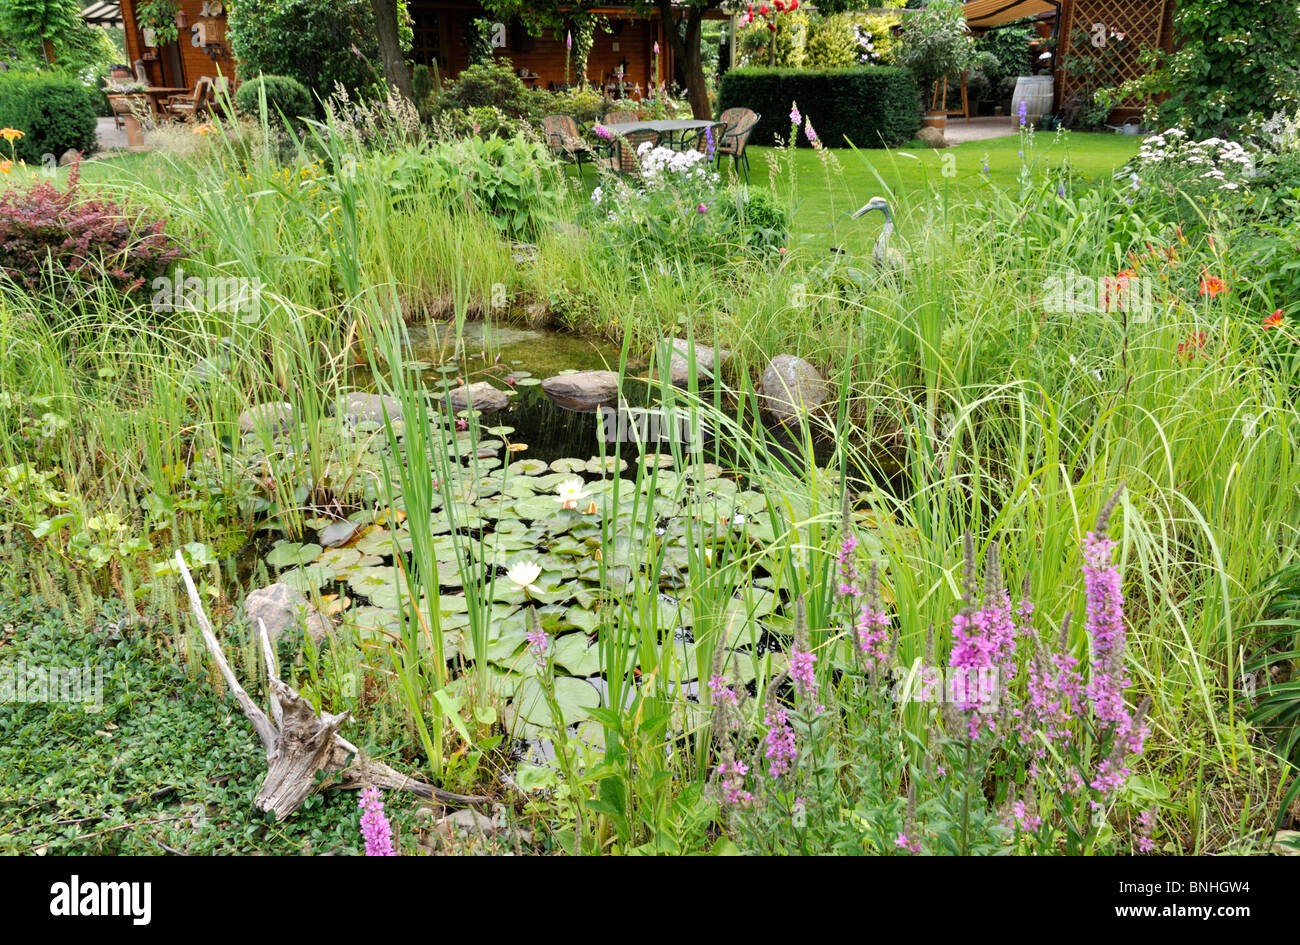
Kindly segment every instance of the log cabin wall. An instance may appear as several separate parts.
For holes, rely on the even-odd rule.
[[[142,59],[151,84],[192,88],[199,78],[225,76],[235,82],[236,64],[225,42],[226,15],[204,18],[205,0],[179,0],[190,25],[182,31],[179,41],[159,47],[147,47],[136,21],[135,0],[121,0],[128,63]],[[620,66],[625,66],[627,86],[646,90],[672,73],[672,62],[658,17],[639,18],[612,8],[596,10],[607,18],[607,26],[597,29],[588,62],[587,80],[596,84]],[[467,37],[472,20],[489,17],[480,4],[409,1],[414,30],[411,61],[431,65],[436,60],[442,78],[453,78],[469,65]],[[565,83],[565,43],[548,32],[531,38],[520,27],[508,24],[506,30],[507,47],[497,51],[497,56],[509,58],[515,70],[527,70],[531,87],[545,89]],[[658,76],[653,75],[653,46],[658,41],[661,51]],[[569,84],[577,82],[571,56]],[[197,37],[195,29],[201,23],[204,33]]]
[[[128,63],[134,66],[136,59],[142,59],[150,82],[155,85],[193,88],[200,77],[228,77],[233,85],[235,81],[235,64],[226,41],[226,19],[224,4],[215,5],[204,0],[179,0],[179,7],[189,21],[187,27],[179,30],[178,41],[159,47],[145,46],[143,32],[136,23],[135,0],[121,0]],[[218,16],[204,16],[218,7],[222,10]]]

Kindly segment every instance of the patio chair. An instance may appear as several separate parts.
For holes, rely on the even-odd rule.
[[[727,125],[727,131],[718,145],[716,154],[719,166],[724,155],[733,156],[733,169],[742,167],[747,185],[749,181],[749,164],[746,152],[746,145],[755,127],[761,116],[747,108],[731,108],[723,112],[719,120]]]
[[[580,175],[584,159],[594,161],[595,156],[592,148],[583,137],[583,130],[579,124],[571,115],[551,115],[543,118],[541,124],[547,146],[556,157],[563,161],[570,161],[576,164]]]
[[[204,76],[197,80],[193,94],[171,96],[163,102],[162,109],[165,114],[172,117],[197,120],[206,117],[212,96],[213,83],[211,77]]]
[[[683,147],[691,149],[703,154],[707,154],[709,134],[711,131],[715,154],[721,146],[726,135],[728,126],[726,122],[719,121],[702,130],[692,138],[683,139]]]
[[[629,123],[638,121],[639,117],[635,111],[629,110],[614,110],[607,113],[602,120],[602,125]]]
[[[636,176],[640,174],[640,164],[637,154],[639,147],[648,141],[653,147],[658,145],[660,137],[659,133],[650,129],[635,130],[624,136],[615,137],[610,143],[610,154],[600,159],[598,165],[607,171],[621,175],[629,175]]]

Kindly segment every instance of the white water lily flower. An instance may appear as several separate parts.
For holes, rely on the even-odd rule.
[[[573,478],[557,484],[555,500],[560,503],[562,508],[576,508],[578,501],[591,495],[583,488],[585,484],[581,478]]]
[[[541,588],[534,583],[541,573],[542,569],[540,565],[531,561],[519,561],[507,569],[506,577],[517,586],[527,592],[541,592]]]

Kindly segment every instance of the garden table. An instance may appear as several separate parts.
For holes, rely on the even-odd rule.
[[[717,122],[706,120],[654,120],[610,124],[602,126],[614,135],[623,136],[636,131],[651,130],[659,134],[662,142],[666,139],[666,143],[676,150],[680,150],[679,144],[683,143],[706,128],[717,124]]]
[[[154,115],[160,117],[163,113],[162,102],[170,96],[189,93],[193,91],[190,87],[159,87],[151,86],[144,89],[144,94],[149,97]]]

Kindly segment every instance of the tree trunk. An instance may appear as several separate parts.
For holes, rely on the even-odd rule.
[[[704,11],[717,3],[688,6],[685,16],[685,36],[681,33],[673,19],[673,0],[656,0],[656,6],[659,11],[667,40],[675,55],[683,64],[687,97],[696,120],[709,120],[712,116],[703,68],[701,45],[701,29]]]
[[[382,61],[385,78],[391,89],[395,90],[408,101],[413,101],[412,77],[403,57],[398,32],[398,0],[371,0],[375,22],[376,36]]]

